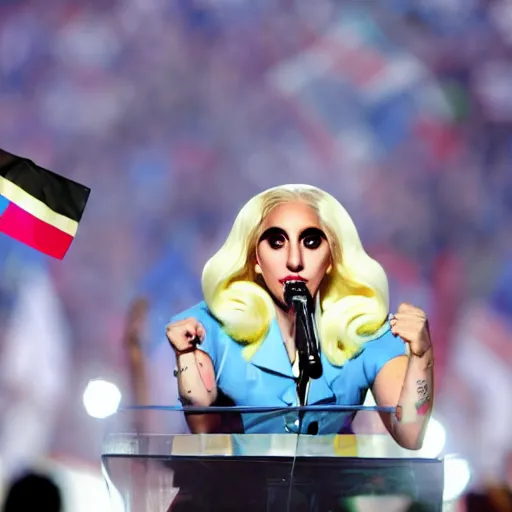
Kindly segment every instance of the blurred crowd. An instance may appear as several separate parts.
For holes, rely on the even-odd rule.
[[[221,244],[237,211],[249,197],[272,185],[299,182],[320,186],[333,194],[350,210],[367,250],[384,264],[390,279],[393,307],[405,300],[427,309],[436,348],[438,411],[447,428],[452,449],[467,454],[483,481],[500,473],[502,454],[510,450],[512,342],[510,323],[512,316],[512,94],[512,4],[507,0],[394,0],[386,2],[311,0],[54,0],[49,4],[32,0],[0,0],[0,146],[93,188],[77,239],[64,262],[49,261],[9,240],[1,240],[1,315],[9,323],[17,302],[36,286],[25,276],[27,265],[38,275],[39,290],[54,306],[25,305],[18,315],[25,320],[30,310],[41,319],[37,328],[19,332],[22,319],[2,335],[0,351],[9,351],[9,338],[31,340],[3,373],[0,400],[6,408],[30,395],[18,408],[22,418],[28,403],[44,402],[48,426],[34,443],[35,452],[53,451],[95,461],[101,426],[87,417],[80,399],[87,380],[101,375],[118,381],[128,402],[135,396],[124,342],[128,312],[134,300],[147,299],[148,315],[140,333],[149,361],[164,341],[164,326],[171,315],[201,299],[200,275],[204,262]],[[4,439],[20,431],[3,427]],[[39,389],[38,376],[49,384]]]

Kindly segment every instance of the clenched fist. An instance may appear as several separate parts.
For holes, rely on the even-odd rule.
[[[167,337],[171,345],[178,354],[183,353],[192,352],[195,348],[198,342],[204,341],[205,331],[201,323],[194,318],[191,317],[168,325],[166,331]]]
[[[409,344],[411,353],[419,357],[423,356],[431,347],[431,341],[427,317],[424,311],[416,307],[406,303],[401,303],[397,311],[390,320],[391,332],[396,336],[400,336],[403,340]]]

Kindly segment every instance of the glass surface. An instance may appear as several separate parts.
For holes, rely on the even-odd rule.
[[[382,417],[393,414],[392,408],[325,406],[280,408],[208,407],[135,407],[121,410],[109,421],[102,452],[102,464],[113,501],[123,500],[125,512],[230,511],[340,511],[353,510],[406,511],[413,502],[422,501],[425,510],[442,510],[443,465],[441,460],[425,458],[420,452],[406,450],[397,445],[384,428]],[[215,433],[190,433],[186,419],[200,428],[215,428]],[[240,426],[248,421],[247,414],[252,425],[258,425],[256,433],[244,433]]]

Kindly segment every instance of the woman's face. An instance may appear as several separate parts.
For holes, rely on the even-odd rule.
[[[284,304],[284,283],[288,280],[304,280],[311,294],[314,298],[322,281],[331,264],[331,255],[330,248],[325,235],[321,228],[318,216],[314,209],[302,202],[288,202],[275,207],[263,221],[262,234],[258,242],[256,253],[256,272],[261,274],[269,291],[279,303]]]

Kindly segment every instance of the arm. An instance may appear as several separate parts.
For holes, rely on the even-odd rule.
[[[179,395],[182,402],[188,405],[207,407],[213,404],[217,397],[217,387],[215,381],[215,375],[212,361],[208,355],[199,350],[181,354],[177,353],[177,373]]]
[[[392,419],[387,415],[382,415],[385,426],[396,441],[404,448],[417,450],[422,447],[425,431],[432,411],[434,378],[433,365],[433,352],[426,314],[420,309],[407,304],[401,304],[390,322],[393,335],[398,336],[409,345],[410,355],[397,357],[389,361],[380,369],[373,383],[373,392],[378,406],[396,406],[397,412]]]
[[[171,324],[167,328],[167,336],[176,354],[177,367],[175,373],[178,383],[178,390],[180,399],[184,405],[207,407],[213,404],[217,398],[217,389],[214,365],[210,356],[203,351],[196,348],[196,343],[205,342],[206,332],[202,324],[194,318],[188,318]],[[201,433],[217,431],[220,424],[220,419],[219,415],[189,413],[185,416],[192,433]]]
[[[218,390],[215,381],[215,375],[213,363],[208,355],[199,350],[193,352],[177,355],[177,374],[179,395],[183,405],[191,405],[207,407],[214,404],[217,398]],[[218,414],[208,414],[186,413],[186,420],[192,433],[206,433],[219,432],[221,429],[221,416]]]
[[[390,434],[400,446],[407,449],[416,450],[422,447],[425,431],[431,414],[433,402],[433,362],[432,347],[423,356],[419,357],[413,354],[409,356],[400,356],[389,361],[378,373],[372,389],[377,405],[387,407],[397,407],[397,413],[393,418],[388,414],[381,415],[383,421]]]

